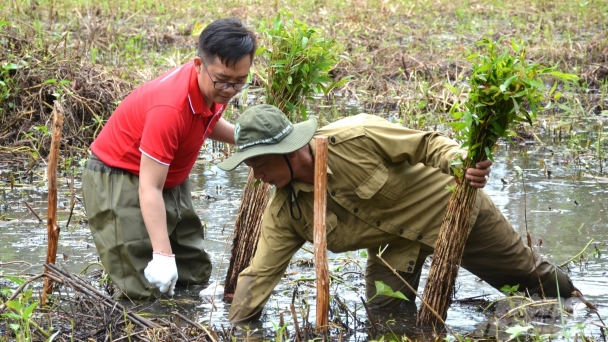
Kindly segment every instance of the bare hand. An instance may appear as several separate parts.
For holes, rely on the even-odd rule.
[[[484,160],[476,164],[476,168],[468,168],[465,173],[465,177],[469,182],[470,185],[475,188],[483,188],[487,183],[491,170],[492,160]]]

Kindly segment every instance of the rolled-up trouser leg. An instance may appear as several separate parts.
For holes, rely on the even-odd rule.
[[[383,264],[378,263],[368,258],[366,265],[365,279],[366,283],[366,298],[369,299],[377,295],[375,281],[379,280],[391,287],[394,292],[399,291],[405,295],[410,301],[406,302],[402,299],[386,296],[377,296],[369,303],[374,306],[387,307],[392,307],[409,303],[415,304],[415,294],[393,272]],[[421,273],[425,260],[433,252],[432,248],[421,244],[420,249],[413,272],[409,273],[398,271],[399,275],[414,289],[418,291]],[[375,251],[369,250],[368,253],[372,253]]]
[[[173,252],[175,254],[178,271],[178,281],[182,284],[186,285],[191,284],[200,284],[205,282],[209,279],[212,268],[211,262],[209,256],[203,248],[204,232],[202,224],[192,204],[190,186],[189,181],[187,180],[178,187],[164,191],[163,195],[165,199],[169,236]]]
[[[519,284],[519,291],[528,294],[542,296],[539,279],[542,283],[542,289],[546,297],[557,297],[559,287],[559,295],[566,298],[571,297],[574,287],[569,277],[556,267],[525,245],[519,233],[515,231],[507,220],[484,192],[479,190],[478,196],[483,196],[479,214],[466,243],[462,260],[462,266],[498,290],[505,285],[513,286]]]

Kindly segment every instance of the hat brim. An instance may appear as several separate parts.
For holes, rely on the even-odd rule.
[[[277,143],[252,146],[240,152],[236,152],[228,158],[216,165],[224,171],[229,171],[233,170],[241,164],[244,160],[261,155],[280,154],[287,154],[295,151],[303,147],[311,141],[317,129],[317,123],[316,119],[312,118],[309,120],[299,123],[293,125],[293,131],[288,134],[284,139]]]

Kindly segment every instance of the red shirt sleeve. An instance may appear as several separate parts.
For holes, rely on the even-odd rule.
[[[155,106],[148,111],[145,116],[145,121],[140,146],[141,151],[150,157],[165,165],[170,165],[174,158],[184,127],[184,123],[181,113],[175,108],[168,106]]]

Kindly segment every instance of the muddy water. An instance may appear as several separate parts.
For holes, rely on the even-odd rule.
[[[529,231],[538,252],[557,264],[562,264],[578,254],[589,244],[586,252],[565,266],[577,287],[599,308],[600,315],[605,321],[608,317],[608,177],[605,166],[603,175],[587,154],[571,154],[567,140],[541,135],[544,144],[523,143],[516,147],[501,146],[497,152],[491,180],[485,189],[522,237]],[[46,254],[46,228],[23,203],[28,203],[38,215],[45,219],[46,189],[41,177],[34,177],[32,183],[25,177],[11,189],[6,180],[8,171],[16,173],[13,166],[0,165],[2,176],[0,206],[0,258],[3,275],[40,273]],[[206,229],[207,239],[205,246],[215,264],[212,280],[223,280],[229,257],[232,230],[247,172],[245,166],[226,174],[213,165],[215,154],[210,146],[207,154],[199,160],[191,176],[194,191],[193,200]],[[270,339],[283,314],[285,322],[292,322],[291,315],[283,313],[290,306],[295,286],[299,294],[295,299],[301,326],[305,320],[315,324],[314,267],[312,263],[311,245],[306,245],[293,259],[285,277],[276,289],[266,307],[266,312],[261,321],[241,330],[243,336],[250,334],[260,339]],[[89,265],[89,271],[98,268],[96,251],[87,227],[81,203],[78,179],[74,181],[76,200],[73,215],[67,223],[71,205],[71,177],[60,178],[59,225],[62,229],[58,250],[58,261],[73,272],[79,272]],[[330,254],[330,269],[335,277],[330,288],[331,293],[339,296],[359,319],[367,316],[359,300],[364,294],[363,268],[366,260],[358,251],[344,254]],[[496,336],[496,325],[501,330],[518,323],[511,320],[494,318],[492,314],[478,311],[479,302],[457,302],[451,307],[447,324],[458,333],[478,337],[486,335]],[[182,311],[206,325],[227,326],[226,314],[229,307],[212,295],[202,300],[196,297],[202,286],[179,290],[176,302]],[[415,309],[374,311],[375,318],[382,326],[389,327],[398,336],[403,334],[425,336],[414,328]],[[463,269],[457,281],[457,298],[462,299],[480,296],[488,300],[502,298],[498,292]],[[582,322],[586,336],[600,337],[600,329],[591,323],[600,323],[598,316],[576,304],[573,315],[565,318],[565,324],[569,329]],[[534,322],[539,334],[561,332],[561,322],[558,318]],[[346,338],[355,341],[370,339],[366,327],[352,325],[352,317],[341,320],[358,329]],[[154,312],[167,312],[167,305],[160,303],[147,310]],[[207,292],[219,291],[220,287],[211,286]],[[506,338],[505,333],[499,333],[499,338]]]

